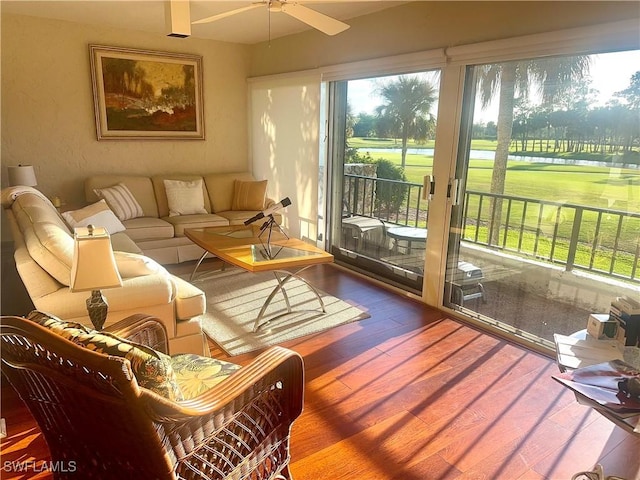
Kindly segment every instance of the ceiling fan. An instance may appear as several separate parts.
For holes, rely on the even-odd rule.
[[[282,12],[328,35],[335,35],[349,28],[349,25],[326,15],[304,6],[299,2],[288,0],[262,0],[253,3],[250,5],[215,15],[191,22],[193,24],[201,24],[213,22],[224,18],[258,8],[267,8],[269,12]]]

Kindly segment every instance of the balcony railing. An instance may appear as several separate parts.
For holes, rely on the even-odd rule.
[[[465,194],[462,225],[463,229],[462,240],[524,257],[561,265],[568,271],[575,269],[640,284],[640,213],[636,213],[588,206],[467,190]],[[422,199],[423,185],[413,183],[352,175],[345,175],[346,208],[352,214],[377,218],[388,223],[426,228],[428,213],[428,203]]]

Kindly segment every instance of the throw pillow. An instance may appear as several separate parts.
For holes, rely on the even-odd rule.
[[[267,180],[259,181],[245,181],[235,180],[234,187],[234,192],[232,204],[232,210],[247,211],[259,211],[263,210],[265,202],[267,185]]]
[[[171,358],[144,345],[127,341],[107,332],[102,332],[90,329],[78,323],[65,321],[39,311],[32,311],[27,318],[76,344],[97,352],[128,359],[139,386],[146,388],[168,399],[175,401],[183,400],[183,396],[177,383],[171,363]]]
[[[142,208],[128,188],[124,184],[121,183],[107,188],[98,189],[94,189],[95,194],[106,201],[110,208],[121,221],[144,216]]]
[[[169,211],[169,216],[173,216],[195,214],[204,214],[208,213],[204,206],[204,198],[202,184],[202,179],[191,181],[169,180],[163,180],[167,196]]]
[[[61,214],[71,229],[78,227],[85,227],[91,224],[95,226],[103,226],[111,235],[125,230],[126,228],[109,208],[105,200],[102,199],[98,202],[78,210],[65,212]]]

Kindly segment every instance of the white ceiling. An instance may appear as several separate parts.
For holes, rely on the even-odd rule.
[[[64,20],[79,23],[105,26],[156,33],[166,34],[164,0],[66,0],[62,1],[54,0],[0,0],[1,12]],[[264,7],[250,10],[207,24],[192,25],[191,37],[238,43],[253,44],[312,29],[309,26],[283,13],[268,13],[268,9]],[[307,7],[347,23],[349,19],[399,5],[400,1],[385,1],[297,0]],[[190,5],[192,21],[250,5],[253,1],[215,0],[191,0]]]

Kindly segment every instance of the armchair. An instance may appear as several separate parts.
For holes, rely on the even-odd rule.
[[[39,425],[48,444],[53,462],[72,462],[73,469],[62,469],[54,474],[55,478],[115,479],[130,478],[165,479],[289,479],[289,439],[292,423],[301,414],[303,399],[303,365],[300,355],[280,347],[272,347],[243,368],[235,366],[232,374],[197,396],[181,400],[172,400],[139,385],[129,359],[99,352],[73,342],[52,330],[31,320],[18,317],[1,317],[0,322],[1,370],[28,407]],[[136,314],[104,330],[165,353],[168,342],[163,324],[153,317]]]

